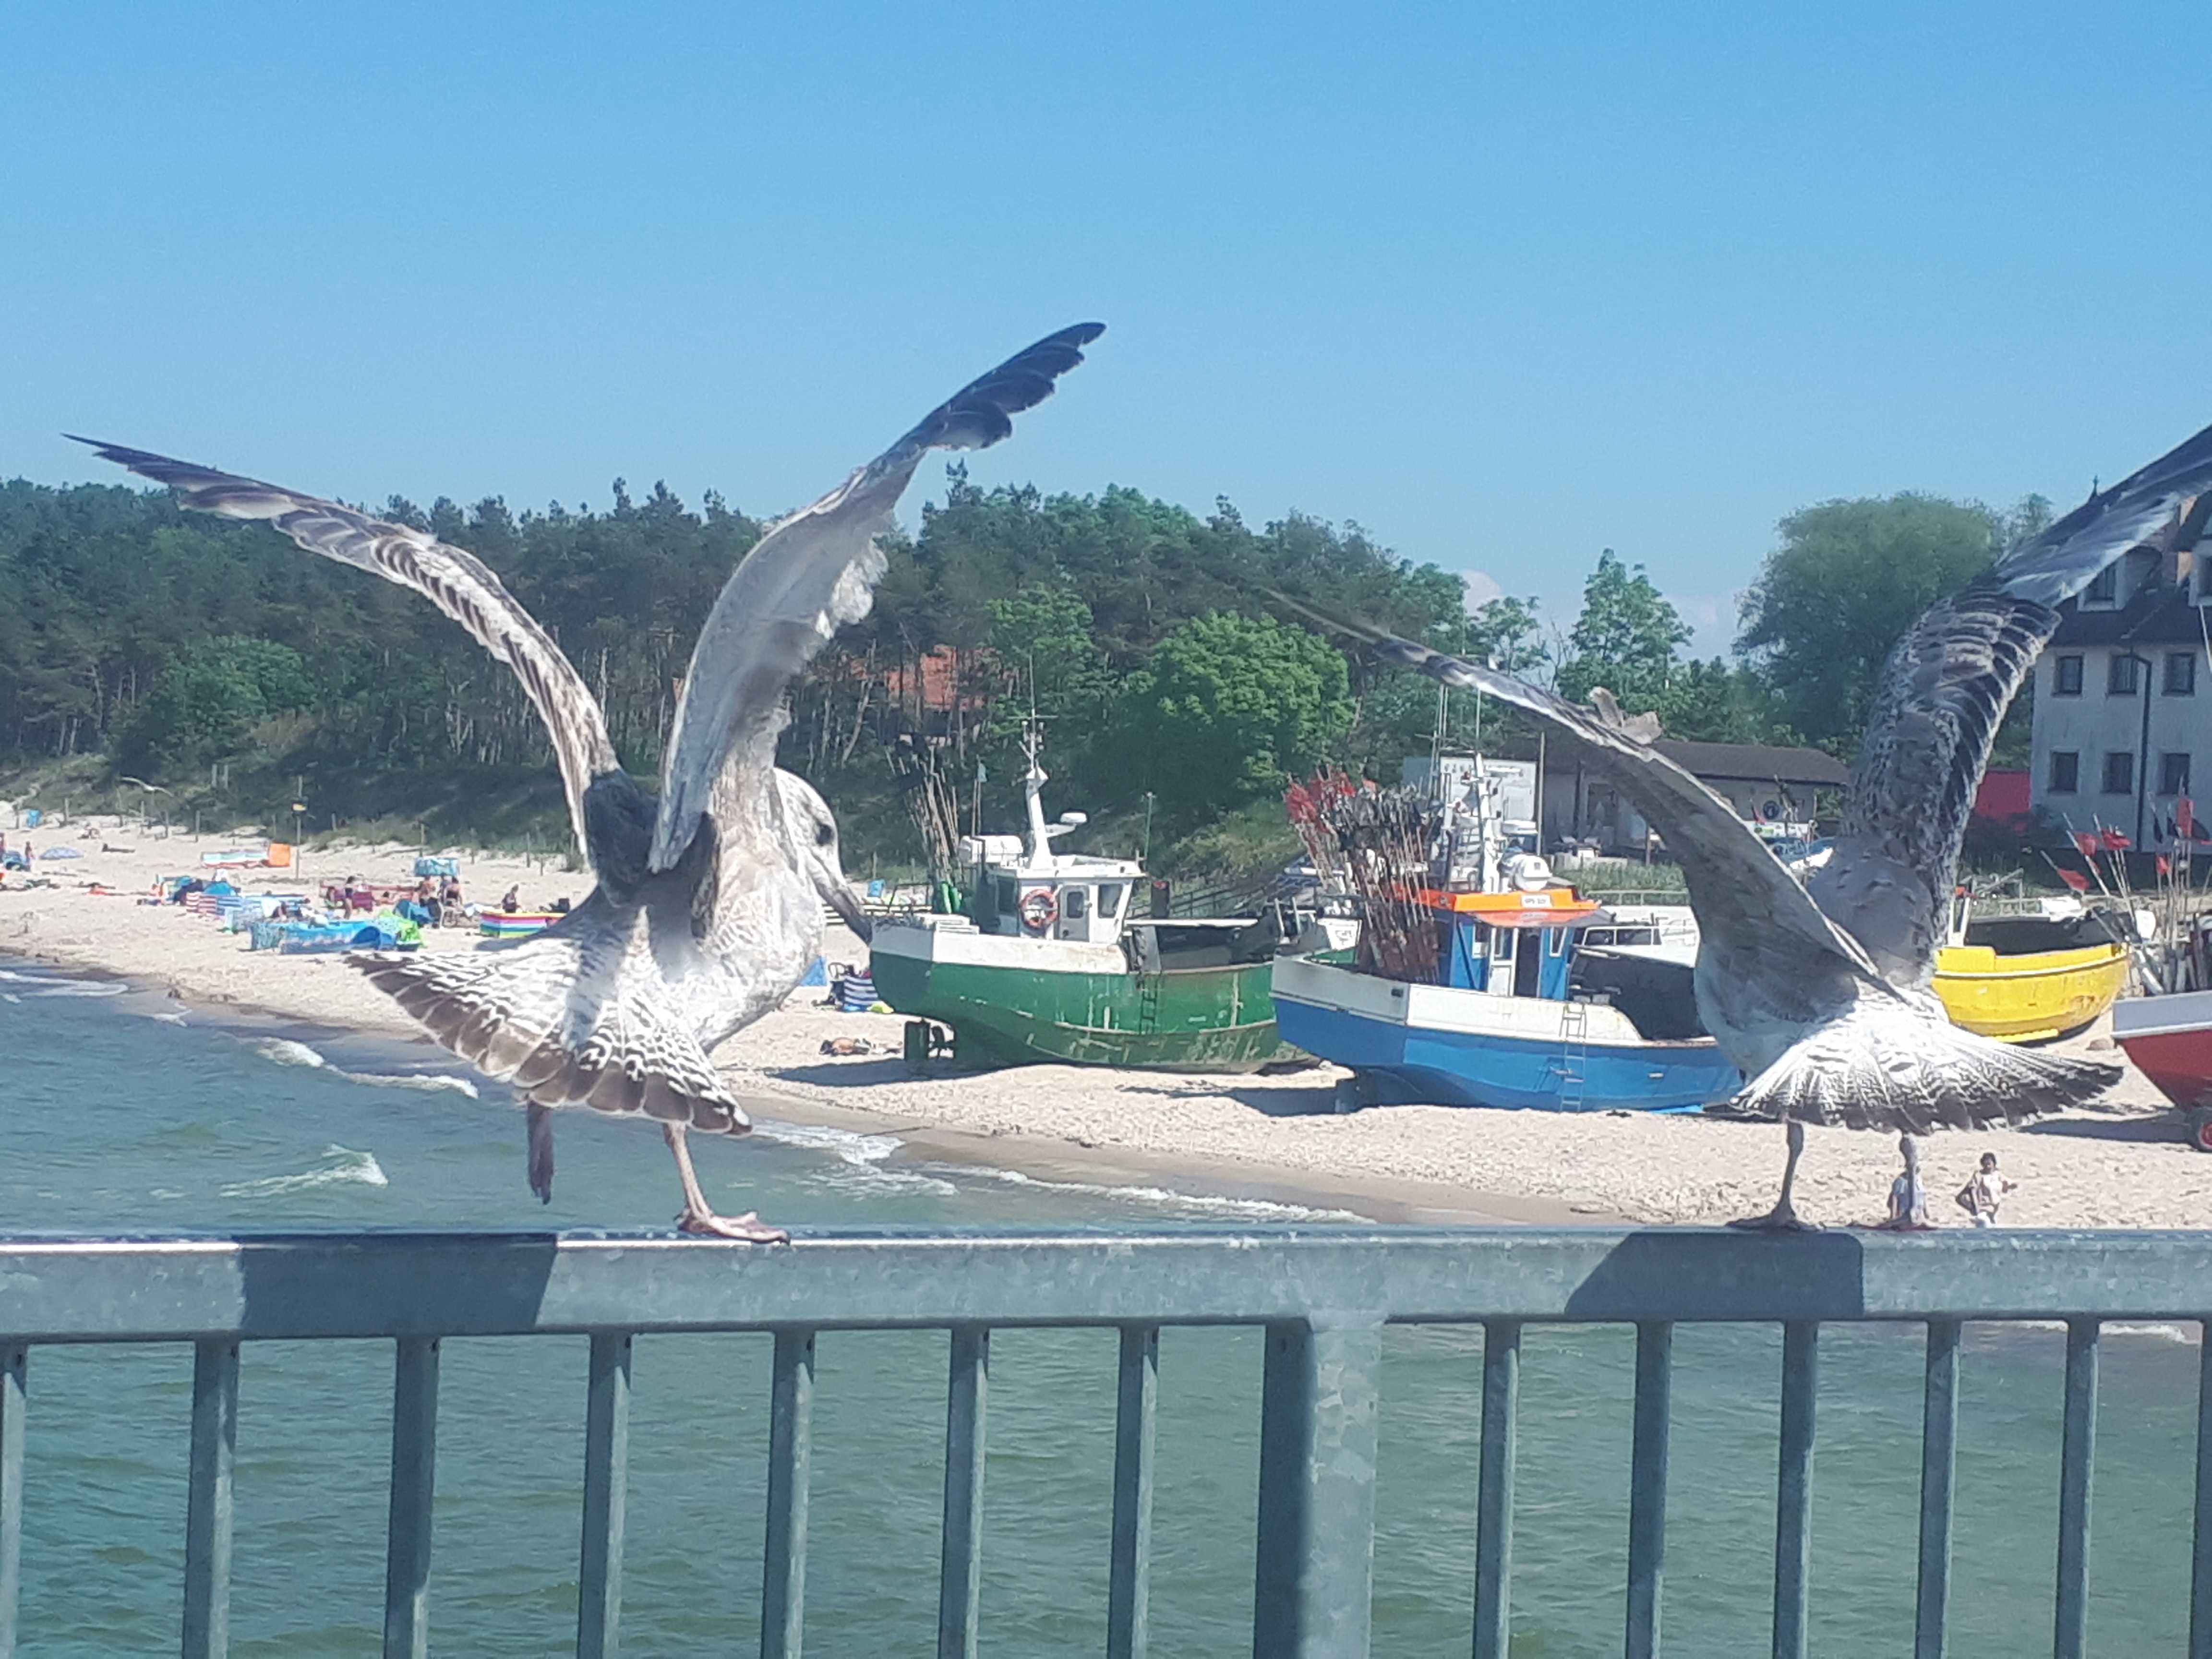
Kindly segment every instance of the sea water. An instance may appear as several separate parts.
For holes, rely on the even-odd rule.
[[[563,1115],[556,1201],[542,1209],[525,1188],[521,1119],[509,1095],[428,1048],[310,1030],[222,1027],[128,988],[0,966],[0,1231],[666,1226],[677,1194],[667,1153],[648,1126]],[[173,1650],[179,1619],[191,1354],[184,1345],[34,1349],[31,1360],[21,1593],[22,1659],[94,1659]],[[368,1655],[379,1651],[392,1360],[389,1342],[250,1343],[242,1357],[231,1629],[237,1655]],[[431,1626],[441,1652],[538,1658],[574,1641],[586,1371],[581,1338],[452,1340],[442,1347]],[[770,1344],[766,1337],[645,1336],[635,1346],[623,1632],[630,1653],[749,1651],[757,1642]],[[933,1653],[947,1345],[942,1333],[830,1334],[819,1340],[806,1598],[808,1652],[830,1658]],[[983,1650],[1006,1656],[1103,1650],[1116,1351],[1111,1332],[1000,1331],[993,1336],[982,1595]],[[1623,1615],[1633,1336],[1625,1328],[1530,1328],[1524,1340],[1513,1589],[1516,1656],[1617,1652]],[[1763,1653],[1769,1644],[1780,1340],[1771,1328],[1678,1328],[1663,1626],[1669,1651],[1702,1656]],[[1905,1651],[1913,1613],[1922,1341],[1917,1328],[1828,1326],[1821,1336],[1812,1577],[1814,1652],[1850,1656]],[[1969,1326],[1962,1360],[1953,1654],[2009,1659],[2050,1642],[2063,1341],[2057,1328]],[[1162,1337],[1151,1620],[1155,1656],[1249,1652],[1261,1346],[1255,1331],[1168,1329]],[[1377,1655],[1463,1655],[1469,1641],[1482,1339],[1479,1329],[1392,1328],[1385,1338],[1374,1605]],[[2107,1332],[2091,1550],[2091,1649],[2112,1656],[2178,1651],[2185,1642],[2197,1359],[2193,1327]],[[699,1145],[700,1171],[715,1202],[799,1229],[860,1223],[1160,1228],[1254,1214],[1166,1193],[1067,1188],[901,1161],[897,1139],[774,1123],[747,1142]]]

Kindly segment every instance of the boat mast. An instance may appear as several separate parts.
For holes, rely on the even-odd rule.
[[[1024,740],[1028,765],[1024,778],[1024,797],[1030,842],[1027,861],[1035,870],[1048,872],[1057,867],[1042,804],[1041,787],[1049,779],[1040,763],[1042,720],[1033,710],[1024,723]]]

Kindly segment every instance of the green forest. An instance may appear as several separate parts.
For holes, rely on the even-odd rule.
[[[1021,723],[1032,709],[1045,718],[1051,808],[1090,813],[1089,844],[1142,845],[1162,870],[1226,873],[1277,848],[1285,779],[1328,763],[1395,779],[1402,756],[1427,750],[1441,712],[1432,684],[1362,662],[1270,605],[1273,588],[1583,695],[1601,684],[1680,738],[1814,743],[1850,757],[1879,663],[1911,618],[2049,512],[2039,497],[2007,514],[1916,495],[1820,504],[1784,519],[1745,599],[1736,655],[1703,662],[1684,654],[1692,632],[1642,569],[1599,550],[1572,620],[1510,595],[1469,609],[1459,574],[1395,556],[1356,526],[1293,514],[1255,528],[1225,500],[1205,516],[1121,486],[1081,495],[976,486],[953,465],[945,501],[894,540],[872,617],[844,632],[794,691],[783,763],[814,780],[840,811],[850,868],[911,868],[921,850],[900,792],[924,756],[956,783],[963,810],[1005,829],[1018,809]],[[181,513],[165,493],[106,483],[58,488],[15,480],[0,489],[0,795],[106,808],[155,783],[167,816],[284,826],[298,798],[310,829],[563,849],[568,834],[549,749],[514,679],[417,595],[301,552],[268,527]],[[711,493],[695,509],[658,484],[641,499],[617,480],[603,510],[389,501],[380,511],[477,553],[544,624],[599,695],[624,764],[650,781],[696,632],[723,581],[763,526]],[[1455,692],[1442,714],[1455,744],[1532,756],[1534,733]]]

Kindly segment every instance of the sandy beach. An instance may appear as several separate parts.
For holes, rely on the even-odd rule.
[[[1777,1127],[1686,1115],[1571,1115],[1436,1108],[1379,1108],[1343,1116],[1332,1112],[1333,1066],[1272,1077],[1221,1079],[1054,1066],[910,1076],[901,1058],[898,1016],[836,1013],[807,988],[717,1054],[734,1087],[775,1117],[898,1135],[902,1158],[991,1165],[1036,1176],[1310,1205],[1388,1221],[1711,1223],[1766,1207],[1779,1176],[1784,1144]],[[40,860],[40,887],[12,874],[0,890],[0,953],[120,976],[217,1016],[256,1014],[420,1038],[410,1019],[338,957],[248,952],[246,939],[173,906],[138,903],[160,876],[198,868],[204,853],[253,842],[209,836],[147,839],[138,827],[104,819],[30,835],[41,849],[70,847],[77,860]],[[2103,1110],[2069,1113],[2020,1130],[1942,1133],[1926,1142],[1922,1162],[1936,1221],[1965,1223],[1951,1197],[1988,1150],[2020,1186],[2002,1212],[2006,1225],[2194,1227],[2212,1218],[2212,1158],[2186,1146],[2162,1100],[2132,1068]],[[1814,1128],[1799,1177],[1799,1205],[1809,1218],[1833,1225],[1876,1220],[1898,1161],[1891,1136]],[[307,848],[301,871],[246,870],[246,890],[291,891],[354,875],[380,884],[408,877],[417,848]],[[518,884],[526,909],[585,896],[590,878],[540,861],[459,853],[468,896],[487,902]],[[476,950],[475,933],[452,928],[427,935],[427,950]],[[839,929],[826,945],[830,961],[860,961],[865,947]],[[825,1039],[865,1037],[872,1054],[825,1057]],[[2100,1029],[2071,1045],[2110,1050]]]

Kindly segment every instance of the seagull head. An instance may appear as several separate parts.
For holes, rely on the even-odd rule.
[[[872,936],[872,925],[842,869],[837,827],[833,812],[817,792],[802,779],[780,770],[775,774],[780,787],[787,835],[796,866],[809,877],[823,898],[864,942]]]

